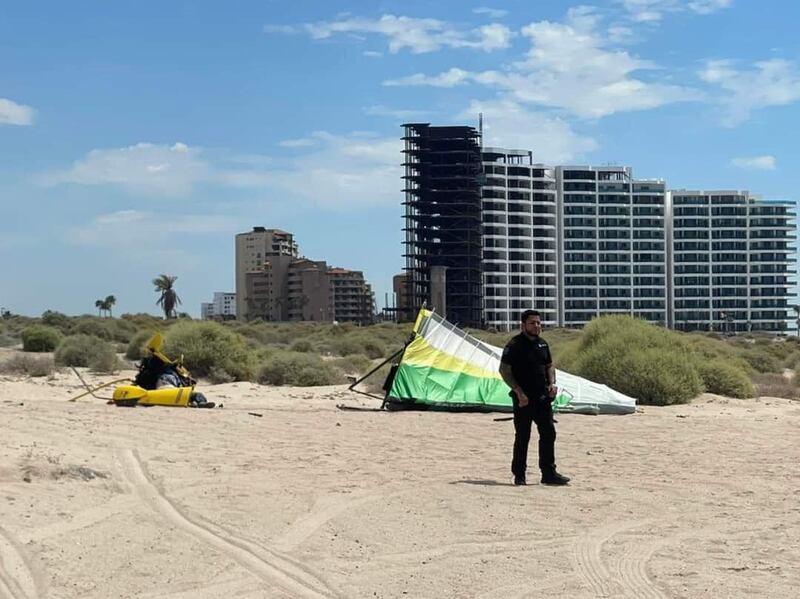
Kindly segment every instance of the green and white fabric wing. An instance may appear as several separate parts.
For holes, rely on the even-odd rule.
[[[387,396],[387,408],[422,408],[452,410],[511,411],[512,405],[509,388],[499,375],[501,350],[473,337],[428,309],[421,309],[414,327],[415,336],[405,350]],[[595,414],[628,414],[635,412],[635,400],[608,387],[561,371],[557,371],[559,393],[552,403],[556,411]]]

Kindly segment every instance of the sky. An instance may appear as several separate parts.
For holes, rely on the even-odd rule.
[[[217,1],[53,2],[2,0],[0,14],[0,308],[35,317],[48,308],[70,314],[93,313],[95,300],[115,295],[115,313],[159,312],[151,280],[161,274],[174,275],[183,310],[196,317],[215,291],[234,291],[234,235],[258,226],[292,231],[306,257],[365,272],[381,307],[394,274],[402,271],[402,122],[475,125],[483,113],[485,145],[532,150],[535,161],[553,164],[627,164],[638,178],[664,178],[672,189],[747,189],[767,199],[798,199],[800,108],[800,3],[789,0],[611,0],[582,4],[551,0],[338,2]]]

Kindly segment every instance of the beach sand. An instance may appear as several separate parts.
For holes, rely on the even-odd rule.
[[[88,396],[73,403],[65,401],[82,390],[75,375],[63,371],[50,380],[0,376],[0,596],[17,599],[143,597],[155,598],[370,597],[597,597],[654,598],[743,597],[797,598],[800,583],[800,403],[781,399],[735,400],[706,395],[691,405],[659,408],[646,406],[627,416],[558,415],[558,468],[574,479],[565,489],[541,486],[531,471],[529,487],[512,487],[509,464],[514,425],[497,414],[343,411],[336,404],[374,409],[379,404],[342,388],[273,388],[244,383],[199,386],[209,399],[224,404],[223,409],[118,408]],[[86,374],[93,384],[119,378]],[[535,440],[531,446],[531,463],[536,464]]]

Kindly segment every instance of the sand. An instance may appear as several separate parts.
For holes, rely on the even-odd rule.
[[[800,403],[781,399],[734,400],[706,395],[689,406],[642,408],[630,416],[558,416],[558,467],[574,479],[566,489],[534,485],[512,487],[509,469],[513,425],[496,414],[398,413],[338,410],[337,403],[366,408],[378,405],[340,388],[271,388],[241,382],[200,388],[223,409],[117,408],[90,397],[72,403],[65,401],[81,389],[73,374],[61,373],[50,380],[0,376],[0,598],[94,598],[431,597],[567,597],[572,598],[797,597],[800,580]],[[115,379],[86,373],[93,383]]]

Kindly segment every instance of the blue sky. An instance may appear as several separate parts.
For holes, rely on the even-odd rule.
[[[158,312],[150,280],[162,273],[175,275],[184,310],[196,316],[215,291],[234,290],[233,236],[256,225],[293,231],[305,256],[365,272],[381,306],[393,274],[401,270],[401,122],[477,125],[477,112],[484,112],[486,145],[531,149],[537,162],[630,165],[638,178],[663,177],[673,189],[748,189],[765,197],[797,200],[800,116],[800,44],[795,30],[800,18],[800,4],[786,0],[611,0],[590,4],[512,0],[488,4],[459,1],[279,2],[264,0],[228,2],[2,2],[0,17],[0,307],[31,316],[51,308],[71,314],[93,313],[95,299],[116,295],[116,312]]]

